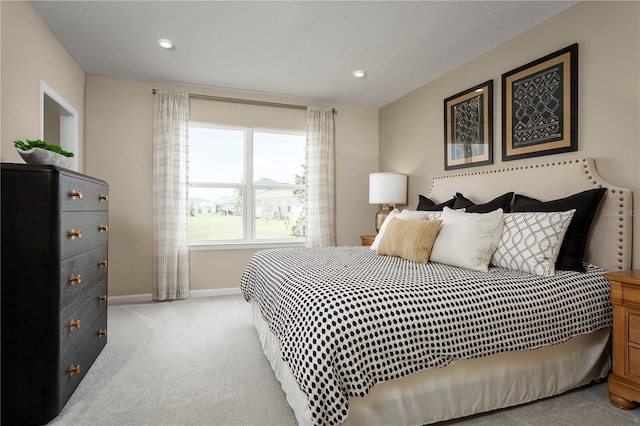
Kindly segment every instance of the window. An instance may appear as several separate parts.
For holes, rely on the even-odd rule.
[[[300,132],[222,126],[206,123],[191,122],[189,130],[189,239],[192,244],[197,245],[304,241],[305,231],[305,155],[306,135]]]

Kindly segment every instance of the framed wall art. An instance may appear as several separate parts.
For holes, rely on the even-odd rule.
[[[492,164],[493,160],[493,79],[476,86],[448,98],[444,100],[444,136],[445,170]]]
[[[502,160],[506,161],[518,159],[573,151],[577,151],[578,44],[574,44],[502,75]]]

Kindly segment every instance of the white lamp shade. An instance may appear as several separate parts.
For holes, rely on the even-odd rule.
[[[407,198],[407,176],[402,174],[394,173],[385,172],[381,173],[371,173],[369,176],[369,204],[406,204]]]

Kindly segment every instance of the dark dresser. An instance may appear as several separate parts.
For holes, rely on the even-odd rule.
[[[1,227],[1,410],[2,424],[35,424],[46,423],[57,416],[107,342],[108,184],[98,179],[57,167],[2,163],[0,183]]]

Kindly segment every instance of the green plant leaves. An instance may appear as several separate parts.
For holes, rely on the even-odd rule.
[[[34,148],[39,148],[51,151],[62,155],[68,157],[74,157],[74,153],[63,150],[59,146],[55,145],[48,144],[42,140],[28,140],[27,138],[26,143],[20,140],[14,141],[14,146],[25,151]]]

